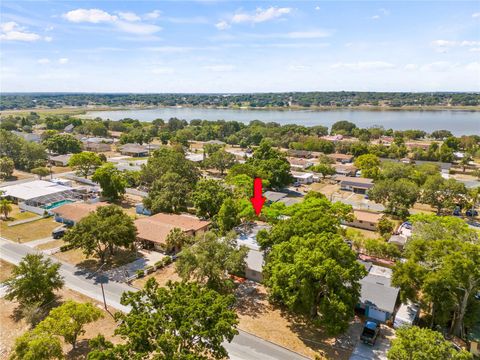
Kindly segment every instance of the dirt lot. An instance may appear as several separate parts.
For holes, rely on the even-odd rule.
[[[319,355],[326,359],[347,360],[350,355],[357,337],[358,329],[361,323],[360,319],[356,319],[347,333],[341,337],[337,339],[328,336],[320,329],[310,324],[300,317],[295,317],[290,315],[283,309],[273,305],[268,302],[265,288],[258,284],[253,287],[249,285],[247,291],[239,293],[238,300],[237,311],[240,319],[239,328],[243,330],[270,341],[293,350],[306,356],[312,358],[316,355]]]
[[[53,241],[36,246],[35,248],[39,250],[46,250],[51,249],[58,248],[66,244],[65,243],[63,240],[51,240]]]
[[[2,282],[6,280],[10,277],[14,267],[14,265],[5,261],[1,259],[0,260],[0,282]]]
[[[51,169],[52,173],[55,174],[59,174],[72,171],[73,169],[67,166],[52,166]]]
[[[22,334],[30,328],[29,324],[23,319],[17,319],[13,316],[14,312],[17,307],[17,303],[8,301],[4,299],[0,299],[0,359],[7,359],[16,338]],[[110,341],[117,343],[121,340],[117,337],[113,337],[114,329],[116,328],[116,324],[112,317],[106,312],[104,312],[104,318],[90,324],[85,327],[86,333],[78,339],[78,350],[72,351],[71,345],[65,345],[64,350],[67,359],[84,359],[88,349],[88,340],[102,333]],[[66,300],[72,300],[80,302],[90,302],[100,307],[100,304],[84,296],[69,289],[62,289],[58,294],[57,305]]]
[[[46,218],[38,220],[32,222],[14,226],[8,227],[5,221],[0,221],[0,228],[2,236],[16,242],[26,242],[51,236],[52,231],[60,225],[51,218]]]

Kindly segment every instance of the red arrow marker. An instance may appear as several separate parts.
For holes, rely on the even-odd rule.
[[[255,178],[254,181],[253,197],[250,199],[252,203],[254,209],[257,216],[259,216],[259,215],[266,200],[266,198],[262,196],[262,179],[260,178]]]

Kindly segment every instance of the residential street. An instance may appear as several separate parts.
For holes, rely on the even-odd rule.
[[[136,289],[127,285],[109,281],[104,277],[89,277],[88,274],[72,265],[61,261],[53,257],[48,257],[53,261],[61,263],[60,273],[64,278],[66,286],[71,289],[85,295],[98,301],[103,302],[100,284],[100,281],[103,282],[105,294],[107,305],[123,311],[128,311],[128,308],[120,304],[121,294],[126,291],[135,291]],[[244,332],[240,330],[240,334],[236,336],[230,344],[225,344],[232,360],[305,360],[306,358],[293,352]],[[39,253],[36,250],[23,244],[14,243],[4,238],[0,238],[0,258],[14,264],[18,264],[25,255],[29,253]]]

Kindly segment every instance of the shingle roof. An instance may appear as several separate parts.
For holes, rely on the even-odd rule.
[[[107,205],[109,204],[104,202],[92,203],[94,204],[79,202],[74,203],[66,204],[52,210],[53,213],[63,218],[63,219],[70,220],[76,223],[83,219],[91,213],[97,210],[98,207]]]
[[[135,224],[137,228],[138,233],[137,237],[141,239],[159,243],[165,243],[168,235],[173,228],[180,228],[183,232],[193,231],[197,231],[206,227],[210,224],[210,222],[201,220],[193,216],[187,215],[181,215],[160,213],[149,217],[135,220]]]
[[[383,214],[379,213],[367,212],[369,211],[354,210],[354,215],[357,220],[369,222],[376,223],[382,218]]]
[[[366,277],[360,280],[361,288],[361,294],[360,299],[361,303],[366,303],[375,305],[378,309],[386,311],[392,314],[394,311],[399,292],[399,288],[390,287],[390,279],[386,278],[386,277],[368,274]]]

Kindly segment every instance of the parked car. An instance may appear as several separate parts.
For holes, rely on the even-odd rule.
[[[478,211],[472,208],[472,209],[467,210],[466,212],[466,216],[471,217],[479,216],[478,215]]]
[[[380,325],[376,322],[371,320],[367,320],[364,324],[363,330],[360,339],[365,344],[373,346],[375,343],[380,331]]]
[[[294,182],[293,186],[296,187],[300,187],[301,183],[300,185],[300,182],[296,181],[297,182]]]
[[[52,235],[53,239],[58,239],[62,238],[65,234],[67,230],[65,227],[61,227],[57,228],[52,231]]]
[[[452,215],[455,216],[461,216],[461,209],[458,207],[456,207],[453,211]]]
[[[402,226],[409,230],[412,230],[412,223],[408,221],[407,221],[403,223]]]

